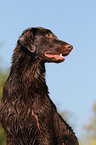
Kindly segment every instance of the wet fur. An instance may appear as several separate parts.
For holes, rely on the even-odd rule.
[[[67,44],[66,42],[60,41],[50,30],[42,28],[30,28],[26,30],[25,30],[19,39],[17,43],[17,45],[14,51],[12,65],[11,67],[9,76],[4,86],[2,99],[0,117],[1,115],[1,122],[3,127],[6,134],[6,144],[9,145],[78,145],[78,142],[76,137],[72,129],[62,118],[58,113],[56,107],[50,98],[48,94],[48,89],[46,84],[45,75],[45,67],[44,63],[47,62],[54,62],[56,61],[49,58],[44,57],[44,52],[48,50],[52,51],[52,53],[57,54],[57,52],[61,51],[60,53],[64,51],[68,52],[67,51],[67,48],[63,48],[62,44],[63,45]],[[44,35],[50,32],[53,36],[53,38],[49,38],[49,39]],[[57,48],[60,47],[60,49]]]

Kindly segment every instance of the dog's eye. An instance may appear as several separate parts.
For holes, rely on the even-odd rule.
[[[46,34],[45,37],[49,38],[53,38],[53,35],[51,34]]]

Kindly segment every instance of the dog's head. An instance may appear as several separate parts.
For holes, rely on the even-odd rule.
[[[69,44],[65,42],[60,40],[49,30],[44,28],[38,27],[34,28],[30,28],[24,31],[20,37],[18,41],[18,44],[22,46],[27,49],[30,53],[34,54],[35,59],[41,59],[41,61],[46,62],[54,62],[58,63],[64,61],[65,58],[64,57],[68,55],[71,51],[73,47]]]

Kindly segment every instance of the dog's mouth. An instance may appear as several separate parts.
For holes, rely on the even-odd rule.
[[[53,54],[50,52],[46,52],[48,51],[44,52],[45,57],[49,58],[56,62],[63,62],[65,59],[65,55],[66,57],[69,53],[62,54],[64,53],[57,54]]]

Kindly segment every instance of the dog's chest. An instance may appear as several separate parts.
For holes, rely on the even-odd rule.
[[[8,108],[7,106],[8,111],[7,109],[7,116],[10,116],[7,118],[7,122],[9,125],[9,133],[12,132],[13,132],[18,135],[18,133],[24,136],[25,132],[27,132],[27,134],[25,135],[32,136],[34,134],[35,136],[35,132],[33,131],[37,130],[38,134],[42,134],[43,131],[44,133],[47,127],[48,130],[52,129],[53,123],[53,115],[54,111],[53,111],[51,106],[50,101],[45,99],[45,100],[39,98],[39,100],[37,97],[36,101],[35,99],[33,104],[32,101],[33,100],[27,100],[26,104],[22,101],[20,101],[18,100],[11,104],[14,104],[12,105],[10,104]]]

